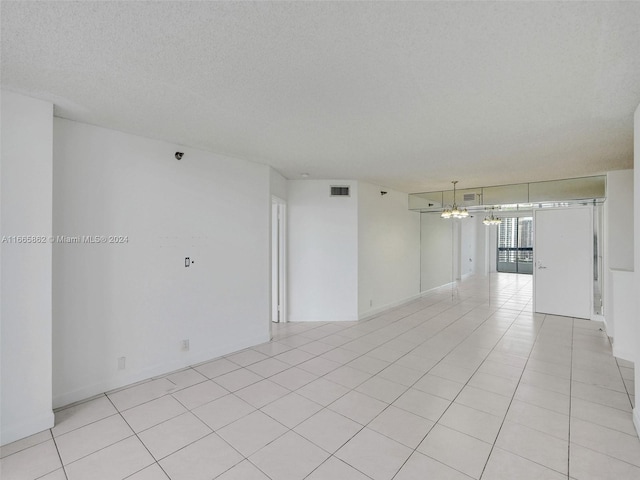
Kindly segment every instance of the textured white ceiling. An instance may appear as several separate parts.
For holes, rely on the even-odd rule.
[[[640,2],[121,2],[1,2],[1,86],[54,102],[58,116],[269,164],[291,179],[308,172],[311,178],[359,179],[410,192],[449,188],[453,178],[466,187],[589,175],[632,166],[633,111],[640,102]]]

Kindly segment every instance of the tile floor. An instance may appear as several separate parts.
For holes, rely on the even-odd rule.
[[[273,341],[168,375],[108,393],[56,412],[55,428],[1,448],[1,479],[87,480],[91,479],[172,480],[277,480],[548,479],[640,479],[640,442],[632,424],[633,365],[612,357],[610,343],[599,322],[531,314],[531,277],[500,273],[489,282],[479,277],[431,293],[416,301],[362,322],[275,324]]]

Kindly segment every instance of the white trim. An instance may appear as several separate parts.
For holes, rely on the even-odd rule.
[[[30,418],[27,422],[23,422],[15,425],[3,426],[0,439],[0,445],[6,445],[13,442],[27,437],[51,428],[54,426],[55,417],[52,410],[49,410],[36,418]]]
[[[97,383],[72,391],[59,394],[53,397],[53,408],[59,408],[80,401],[85,400],[99,394],[130,385],[138,382],[167,374],[183,368],[202,363],[234,352],[246,348],[265,343],[270,341],[270,335],[268,334],[250,338],[240,343],[211,350],[201,352],[194,355],[190,355],[187,362],[184,360],[176,360],[151,367],[137,372],[133,372],[125,376],[119,376],[106,381]]]

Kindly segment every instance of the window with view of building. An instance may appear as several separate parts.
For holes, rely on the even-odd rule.
[[[521,273],[532,274],[533,270],[533,217],[507,217],[503,218],[498,230],[497,265],[497,272]]]

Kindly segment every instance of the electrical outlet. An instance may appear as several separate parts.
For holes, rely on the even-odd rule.
[[[126,367],[126,357],[119,357],[118,360],[118,369],[120,370],[124,370]]]
[[[184,351],[188,351],[190,349],[189,340],[190,339],[184,339],[186,340],[182,340],[181,345],[182,350]]]
[[[372,306],[373,302],[372,298],[371,300],[370,298],[370,308]]]

